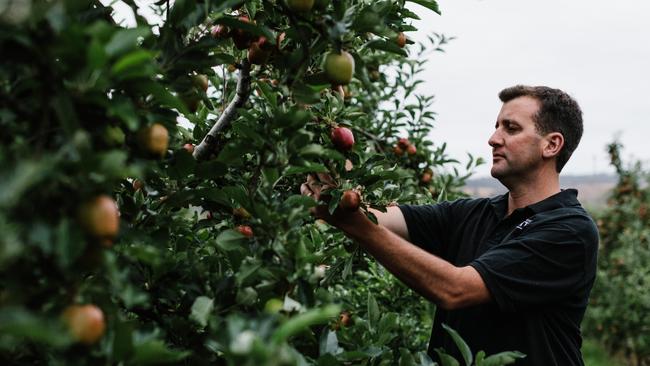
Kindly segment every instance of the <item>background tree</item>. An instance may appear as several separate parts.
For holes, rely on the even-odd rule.
[[[612,191],[605,210],[598,215],[598,223],[601,236],[598,275],[592,294],[586,317],[586,332],[605,344],[610,352],[622,355],[630,365],[650,365],[650,339],[648,331],[650,327],[650,277],[647,272],[650,267],[650,215],[647,210],[650,205],[650,174],[638,161],[626,165],[620,157],[622,145],[615,141],[608,146],[611,162],[618,175],[618,183]]]

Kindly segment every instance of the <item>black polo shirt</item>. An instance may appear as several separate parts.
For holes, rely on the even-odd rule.
[[[462,360],[456,346],[441,325],[446,324],[459,332],[474,353],[484,350],[488,355],[504,351],[520,351],[528,355],[525,359],[518,361],[516,365],[562,366],[582,365],[580,324],[587,306],[589,294],[595,278],[598,237],[596,225],[577,200],[577,190],[568,189],[532,205],[516,210],[507,218],[508,194],[488,199],[464,199],[424,206],[404,205],[399,206],[405,218],[410,238],[413,243],[457,266],[472,266],[480,274],[493,298],[493,302],[451,311],[438,308],[435,317],[428,352],[436,360],[435,348],[441,347],[451,354]]]

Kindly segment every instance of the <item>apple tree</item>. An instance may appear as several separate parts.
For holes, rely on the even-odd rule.
[[[650,173],[638,162],[627,164],[621,160],[622,144],[615,142],[608,146],[611,162],[618,175],[618,183],[611,192],[606,208],[597,215],[600,234],[600,247],[597,277],[586,316],[586,331],[605,345],[612,354],[616,353],[624,357],[631,365],[644,365],[650,363],[650,336],[646,330],[650,327],[650,276],[648,272],[650,265],[650,187]]]
[[[232,1],[188,0],[114,3],[76,0],[4,2],[0,10],[0,141],[0,357],[4,364],[160,364],[164,363],[250,365],[311,364],[433,364],[425,352],[433,308],[372,261],[347,236],[308,214],[316,202],[298,191],[308,174],[326,173],[335,180],[329,207],[335,209],[343,195],[359,200],[349,204],[382,209],[392,203],[428,203],[457,196],[465,178],[445,152],[446,143],[427,139],[435,121],[431,96],[419,92],[419,77],[428,57],[448,41],[443,35],[432,35],[426,44],[414,44],[404,33],[416,31],[410,22],[418,17],[403,1],[301,0],[276,1],[268,0]],[[518,354],[504,354],[486,358],[479,352],[476,365],[506,364]],[[412,0],[430,11],[439,11],[434,0]],[[470,158],[464,170],[470,171],[481,161]],[[472,364],[472,355],[466,350],[466,364]]]

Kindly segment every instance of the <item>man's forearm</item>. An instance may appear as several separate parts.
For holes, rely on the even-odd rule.
[[[414,245],[381,225],[376,225],[369,220],[364,223],[360,223],[344,228],[347,234],[356,241],[379,262],[398,278],[421,295],[444,308],[455,308],[488,301],[490,296],[479,278],[481,288],[477,288],[476,282],[478,275],[473,268],[469,267],[460,268]]]

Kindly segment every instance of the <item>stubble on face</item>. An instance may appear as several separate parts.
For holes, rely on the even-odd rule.
[[[491,175],[505,184],[509,181],[521,178],[535,171],[541,162],[540,144],[542,137],[537,131],[534,118],[539,109],[539,102],[531,97],[523,96],[504,103],[498,116],[495,131],[488,142],[493,150],[493,165],[491,169]]]

